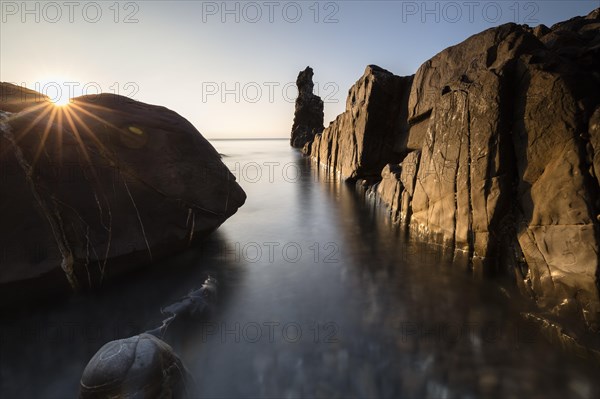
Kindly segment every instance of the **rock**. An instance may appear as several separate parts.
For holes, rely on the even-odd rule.
[[[539,39],[543,36],[550,32],[550,30],[546,25],[542,24],[540,24],[533,29],[532,33]]]
[[[141,334],[136,336],[109,342],[99,349],[86,366],[80,381],[80,399],[113,398],[167,398],[180,399],[193,397],[193,379],[189,374],[179,358],[173,351],[170,346],[161,340],[149,334]]]
[[[419,124],[427,123],[427,132],[422,143],[422,155],[413,202],[411,224],[417,231],[425,230],[457,249],[468,252],[471,258],[487,259],[504,250],[499,247],[504,232],[513,229],[529,267],[526,277],[540,307],[551,308],[566,298],[577,298],[589,325],[596,325],[599,315],[596,277],[598,248],[592,221],[593,199],[597,190],[582,167],[582,144],[575,138],[588,127],[582,115],[591,115],[590,105],[597,104],[598,86],[593,84],[593,78],[583,79],[585,69],[565,59],[519,26],[508,24],[479,34],[439,54],[420,68],[416,75],[409,102],[409,116]],[[422,131],[415,131],[416,137],[422,137]]]
[[[590,145],[587,149],[588,153],[588,162],[592,164],[593,169],[591,174],[595,177],[600,186],[600,106],[596,108],[596,109],[589,121],[588,128],[588,136],[590,139]]]
[[[392,217],[407,224],[414,232],[467,254],[474,268],[497,269],[497,260],[513,265],[518,284],[543,310],[564,309],[560,303],[575,303],[567,309],[578,312],[591,330],[600,330],[600,299],[598,293],[598,271],[600,197],[600,127],[600,8],[585,17],[577,17],[548,28],[507,24],[487,30],[441,52],[423,64],[413,78],[399,78],[370,66],[350,92],[346,109],[312,144],[311,156],[345,178],[354,178],[379,173],[382,180],[377,186],[378,195],[390,208]],[[378,94],[381,87],[386,87],[385,95]],[[404,101],[407,90],[411,95]]]
[[[421,66],[416,74],[409,101],[409,121],[408,142],[422,151],[413,201],[411,224],[415,230],[431,234],[432,238],[475,256],[488,257],[495,249],[489,247],[489,234],[497,229],[500,219],[509,206],[513,162],[502,162],[504,157],[510,160],[511,142],[509,135],[510,122],[503,113],[508,106],[507,86],[510,80],[502,78],[514,59],[522,52],[543,47],[534,36],[515,24],[506,24],[471,37],[461,44],[446,49]]]
[[[400,165],[401,169],[400,179],[403,189],[400,193],[401,197],[398,205],[400,206],[399,212],[400,220],[405,223],[408,224],[412,215],[412,202],[415,190],[417,171],[418,173],[421,152],[417,150],[409,153],[404,159]]]
[[[46,96],[33,90],[28,89],[24,87],[11,84],[10,83],[0,82],[0,111],[15,113],[36,105],[44,106],[49,102],[49,98]]]
[[[369,65],[363,75],[350,90],[346,104],[346,111],[334,120],[313,143],[311,155],[315,160],[341,175],[343,179],[356,179],[366,177],[379,177],[382,169],[386,164],[399,162],[401,158],[393,149],[406,126],[406,103],[413,77],[400,77],[375,65]]]
[[[498,253],[502,233],[511,229],[506,224],[517,220],[517,226],[512,226],[529,267],[526,277],[539,305],[549,309],[565,299],[577,297],[589,326],[596,325],[600,315],[596,282],[597,258],[597,242],[592,221],[594,199],[597,184],[591,185],[585,169],[581,167],[583,144],[574,139],[587,127],[580,115],[591,114],[588,104],[596,104],[598,89],[591,77],[581,84],[585,69],[564,59],[517,25],[509,24],[481,33],[456,46],[444,51],[425,64],[417,73],[409,102],[409,116],[419,124],[427,123],[417,187],[413,200],[411,224],[416,230],[428,232],[457,249],[468,252],[471,258],[487,259]],[[422,131],[415,131],[415,137],[422,138]],[[515,197],[512,187],[515,183],[518,189]],[[581,54],[586,51],[583,39]]]
[[[389,206],[392,218],[392,219],[397,220],[399,216],[399,212],[401,208],[400,202],[403,189],[401,181],[400,182],[401,169],[400,165],[392,164],[388,164],[384,168],[381,174],[381,181],[377,186],[377,194],[382,201]]]
[[[167,317],[160,327],[126,339],[121,339],[107,343],[91,358],[84,370],[80,382],[80,399],[113,397],[134,398],[143,397],[180,399],[193,397],[197,388],[193,379],[171,346],[165,342],[167,330],[176,347],[182,339],[182,332],[173,333],[173,329],[178,330],[185,330],[186,326],[183,322],[192,320],[201,321],[211,313],[217,297],[217,281],[209,276],[200,289],[194,290],[176,302],[160,310]]]
[[[323,131],[324,110],[323,102],[319,96],[313,94],[314,85],[313,80],[313,69],[308,66],[305,70],[300,72],[296,82],[299,94],[296,100],[294,121],[293,123],[290,143],[293,148],[303,148],[305,144],[312,141],[315,135]]]
[[[310,156],[311,152],[312,144],[313,141],[309,141],[307,142],[306,142],[302,149],[302,154],[306,156]],[[314,140],[314,137],[313,138]]]
[[[189,122],[173,111],[114,95],[78,97],[67,107],[56,107],[50,104],[9,115],[0,126],[0,169],[3,173],[0,185],[2,192],[11,194],[0,196],[0,215],[4,228],[0,229],[3,261],[0,270],[0,291],[9,303],[44,294],[97,287],[107,278],[145,265],[160,257],[186,248],[190,243],[215,230],[245,202],[245,194],[213,148]]]

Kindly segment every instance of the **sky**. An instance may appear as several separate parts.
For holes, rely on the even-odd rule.
[[[63,102],[74,96],[104,92],[126,95],[139,101],[166,106],[189,119],[206,138],[286,138],[290,135],[296,94],[295,79],[307,65],[314,69],[315,92],[325,101],[325,126],[344,110],[347,91],[371,63],[402,76],[414,74],[421,64],[442,50],[486,29],[509,22],[535,26],[542,23],[548,26],[600,7],[600,0],[538,1],[269,1],[15,1],[0,0],[0,80],[28,87]]]

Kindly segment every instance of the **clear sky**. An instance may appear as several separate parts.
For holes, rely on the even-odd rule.
[[[398,75],[412,75],[422,63],[443,49],[485,29],[507,22],[549,25],[579,15],[583,15],[600,6],[600,0],[586,1],[313,1],[83,1],[29,2],[0,0],[0,80],[20,84],[43,92],[56,99],[84,93],[117,92],[140,101],[163,105],[176,111],[188,119],[208,138],[289,137],[294,112],[295,80],[299,71],[310,65],[315,71],[316,92],[325,100],[325,125],[343,110],[348,89],[362,74],[366,65],[376,64]]]

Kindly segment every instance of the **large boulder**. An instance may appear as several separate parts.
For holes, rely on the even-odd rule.
[[[290,142],[291,146],[295,148],[302,148],[308,143],[312,142],[315,135],[322,132],[324,128],[323,122],[324,120],[324,107],[322,99],[313,93],[314,85],[312,78],[314,74],[312,68],[308,67],[305,70],[300,72],[296,82],[298,90],[298,95],[295,105],[295,113]]]
[[[337,117],[321,134],[316,136],[311,149],[311,154],[317,162],[340,174],[343,179],[353,179],[374,177],[379,176],[383,167],[388,163],[400,160],[400,155],[394,151],[395,144],[406,128],[406,104],[413,76],[399,77],[386,70],[374,65],[368,65],[362,77],[351,88],[348,95],[345,112]]]
[[[46,102],[26,108],[18,113],[4,113],[0,128],[0,191],[0,218],[3,222],[0,234],[3,260],[0,269],[0,292],[12,301],[54,291],[77,290],[97,286],[106,278],[144,265],[162,256],[185,248],[190,242],[211,232],[237,211],[247,198],[216,151],[186,119],[166,108],[142,103],[120,96],[104,94],[76,98],[68,106],[58,107]]]

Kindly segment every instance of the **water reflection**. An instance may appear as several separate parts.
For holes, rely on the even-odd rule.
[[[265,260],[245,264],[247,277],[239,294],[218,320],[221,331],[193,350],[194,372],[201,377],[201,393],[208,397],[502,397],[594,397],[598,392],[594,369],[552,347],[528,324],[518,317],[519,308],[510,302],[495,282],[475,280],[466,267],[453,264],[453,254],[409,239],[388,220],[384,210],[356,193],[354,187],[339,182],[282,144],[274,143],[268,157],[258,157],[257,162],[295,162],[302,171],[301,178],[293,182],[277,181],[272,184],[255,183],[242,185],[249,195],[250,207],[263,210],[223,227],[228,236],[243,242],[253,239],[256,225],[270,233],[262,237],[277,243],[296,242],[312,256],[317,242],[321,251],[318,257],[291,262],[276,250],[273,262]],[[278,331],[291,323],[300,324],[304,334],[297,342]],[[334,262],[325,262],[324,244],[334,244]],[[243,327],[261,325],[263,339],[258,340]],[[272,340],[266,339],[269,323],[277,323]],[[335,326],[332,330],[323,330],[323,326]],[[318,340],[312,333],[319,328]]]
[[[597,369],[564,354],[547,343],[532,326],[517,317],[519,305],[508,300],[496,283],[474,280],[465,268],[451,264],[453,255],[410,239],[404,232],[391,225],[382,208],[355,193],[355,189],[328,176],[288,146],[287,141],[220,141],[213,143],[248,194],[248,203],[201,248],[189,251],[147,274],[140,274],[134,282],[115,284],[106,292],[18,317],[3,327],[2,397],[73,397],[84,364],[104,342],[144,330],[160,320],[158,309],[201,283],[209,272],[221,280],[220,311],[209,321],[188,326],[174,345],[199,384],[198,397],[224,398],[245,397],[350,397],[389,398],[520,397],[592,398],[600,395]],[[50,322],[88,326],[94,334],[75,333],[76,337],[36,338],[22,332],[48,328]]]

